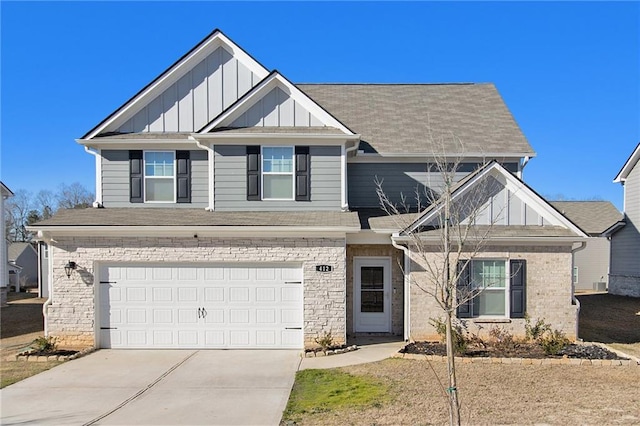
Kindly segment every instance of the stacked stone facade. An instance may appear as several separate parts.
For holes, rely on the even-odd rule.
[[[473,259],[526,259],[526,311],[533,322],[542,318],[555,329],[561,330],[571,339],[576,339],[577,313],[578,306],[573,304],[571,288],[571,246],[505,246],[487,247]],[[432,296],[423,291],[420,287],[427,289],[434,288],[429,283],[426,262],[414,253],[412,256],[411,277],[410,339],[415,340],[435,340],[439,338],[434,327],[430,323],[430,319],[435,318],[444,319],[444,313]],[[485,336],[494,327],[499,327],[521,338],[525,335],[525,319],[508,319],[492,320],[479,318],[457,320],[470,332]],[[443,257],[435,253],[425,253],[428,261],[441,266]]]
[[[53,264],[53,291],[51,303],[47,312],[48,335],[56,336],[62,346],[82,348],[96,346],[95,333],[96,307],[94,302],[96,288],[98,264],[127,262],[172,263],[215,263],[227,262],[242,263],[277,262],[299,263],[303,269],[304,301],[304,335],[305,347],[316,346],[315,338],[330,330],[337,344],[346,343],[346,270],[345,266],[346,252],[345,240],[338,238],[161,238],[59,237],[52,245],[51,251]],[[76,262],[77,268],[68,279],[63,266],[70,260]],[[317,272],[315,265],[325,264],[333,266],[332,272]]]

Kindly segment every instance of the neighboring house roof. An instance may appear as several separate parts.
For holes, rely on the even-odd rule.
[[[10,197],[14,195],[14,193],[2,182],[0,182],[0,189],[3,195],[7,197]]]
[[[60,210],[51,218],[34,224],[39,229],[45,227],[78,227],[101,226],[115,227],[119,226],[180,227],[214,226],[247,227],[255,226],[272,227],[282,226],[295,227],[320,227],[324,228],[341,227],[360,229],[357,213],[353,212],[325,211],[299,212],[286,211],[278,212],[243,211],[212,212],[201,209],[175,208],[109,208],[99,209],[90,208],[86,209],[67,209]]]
[[[627,177],[635,166],[640,160],[640,142],[638,144],[615,178],[613,183],[624,182]]]
[[[8,261],[15,261],[26,251],[32,251],[33,253],[37,253],[33,247],[30,243],[26,242],[14,242],[9,244],[8,249]]]
[[[361,134],[360,148],[366,152],[387,155],[419,155],[432,156],[434,152],[460,153],[460,145],[454,137],[464,145],[464,156],[502,156],[535,156],[534,152],[493,84],[298,84],[297,86],[314,100],[333,114],[350,129]],[[438,144],[432,147],[429,143],[430,133]]]
[[[622,213],[618,211],[612,203],[608,201],[552,201],[551,204],[560,212],[571,220],[587,233],[593,236],[599,236],[606,230],[616,223],[623,219]]]

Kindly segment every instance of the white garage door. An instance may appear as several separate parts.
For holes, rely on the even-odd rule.
[[[100,347],[107,348],[303,348],[303,302],[302,272],[299,266],[275,265],[243,265],[239,266],[219,265],[119,265],[102,265],[100,272],[98,317]]]

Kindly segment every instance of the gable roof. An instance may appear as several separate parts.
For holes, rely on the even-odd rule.
[[[564,216],[543,198],[521,180],[512,174],[496,161],[492,161],[459,182],[452,190],[452,201],[460,200],[465,194],[470,192],[474,186],[478,185],[490,176],[500,176],[504,181],[504,187],[525,203],[527,207],[531,207],[544,219],[546,226],[565,228],[574,236],[585,237],[587,236],[583,230],[569,219]],[[400,235],[406,235],[425,225],[430,223],[438,217],[443,206],[442,198],[434,203],[428,208],[412,223],[400,232]],[[499,234],[503,229],[514,225],[493,225],[497,229],[491,231]],[[519,225],[526,229],[529,225]]]
[[[210,132],[217,128],[223,128],[231,126],[234,120],[238,118],[246,112],[272,90],[277,87],[285,90],[287,95],[305,108],[311,114],[323,123],[323,125],[339,129],[346,134],[353,135],[353,132],[328,111],[310,98],[275,69],[271,73],[217,117],[197,132],[202,134]]]
[[[614,179],[614,183],[624,182],[630,173],[636,165],[640,159],[640,144],[639,142],[635,149],[630,156]]]
[[[10,197],[14,195],[14,194],[4,183],[0,181],[0,189],[2,193],[3,196]]]
[[[193,67],[209,53],[222,45],[233,51],[234,55],[240,55],[246,63],[260,78],[264,78],[268,73],[267,69],[240,47],[232,41],[218,29],[216,29],[196,45],[116,110],[85,134],[81,139],[91,139],[103,132],[110,125],[127,113],[132,116],[131,111],[139,111],[167,86],[178,81],[183,74]]]
[[[30,251],[35,254],[36,252],[32,245],[27,242],[13,242],[8,245],[7,254],[9,261],[15,261],[26,251]]]
[[[432,156],[434,152],[449,152],[460,154],[459,144],[452,140],[451,135],[460,140],[465,146],[464,156],[508,157],[536,156],[534,152],[493,84],[296,84],[300,89],[333,114],[352,130],[362,134],[360,148],[367,153],[378,153],[382,155],[419,155]],[[430,147],[427,137],[430,133],[436,141],[442,138],[444,146]]]
[[[610,227],[623,219],[622,213],[618,211],[612,203],[608,201],[552,201],[551,204],[565,216],[571,220],[587,233],[593,236],[598,236]]]

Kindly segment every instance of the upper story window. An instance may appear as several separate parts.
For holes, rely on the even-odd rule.
[[[294,195],[294,151],[293,147],[262,147],[262,189],[263,199],[277,199],[292,200]]]
[[[145,202],[175,202],[175,152],[171,151],[144,151],[144,188]]]
[[[310,175],[310,154],[308,146],[292,146],[286,147],[250,145],[246,147],[247,161],[247,201],[276,200],[311,201]]]

